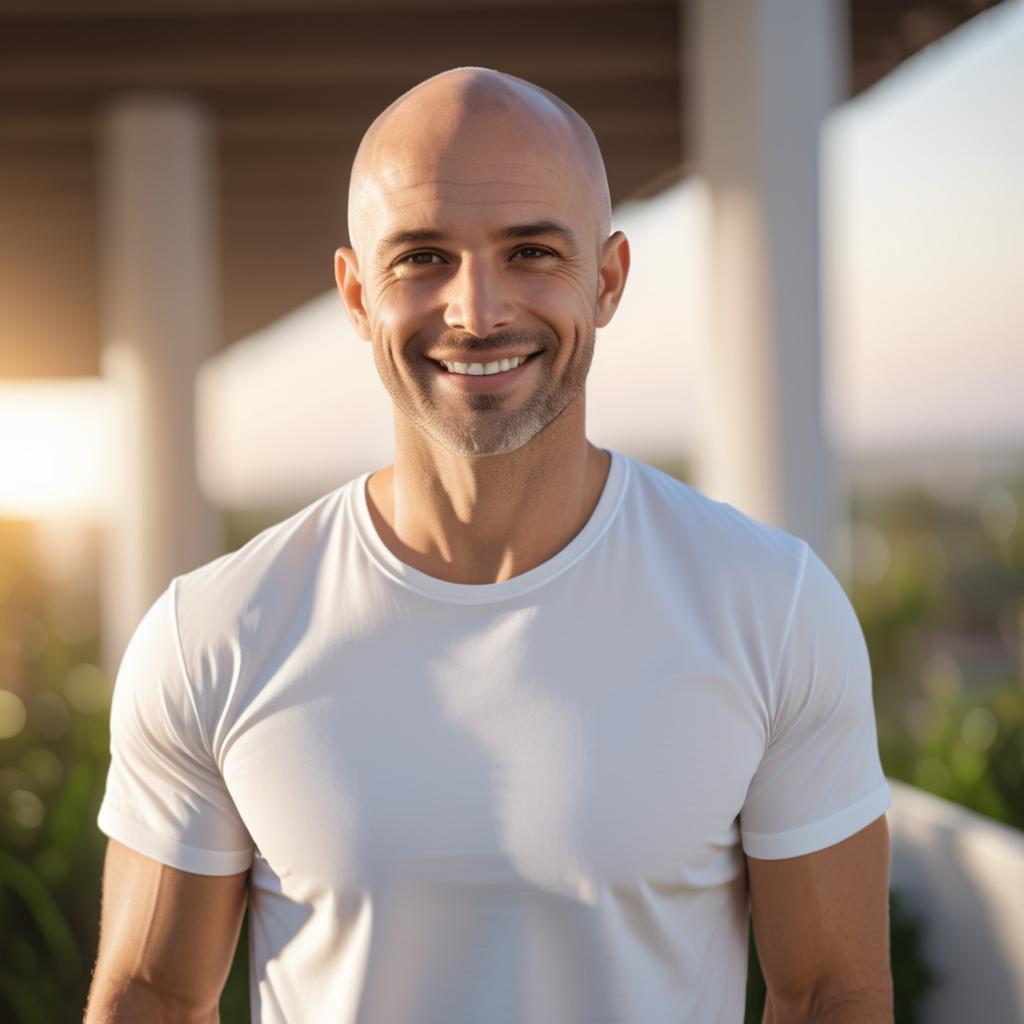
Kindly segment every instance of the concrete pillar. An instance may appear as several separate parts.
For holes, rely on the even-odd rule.
[[[834,569],[837,553],[835,481],[823,428],[821,347],[822,317],[819,224],[819,131],[824,115],[847,94],[846,10],[844,0],[694,0],[685,5],[691,147],[711,203],[711,236],[708,241],[711,367],[709,420],[697,459],[698,486],[711,496],[732,503],[746,513],[803,537]]]
[[[114,384],[120,401],[121,477],[107,539],[104,590],[103,658],[108,672],[116,668],[133,629],[149,605],[175,576],[218,554],[219,532],[215,512],[203,499],[197,485],[193,393],[195,375],[202,361],[216,349],[221,327],[219,299],[218,220],[215,198],[215,160],[209,122],[201,109],[184,96],[133,94],[116,99],[103,113],[99,127],[99,209],[103,375]]]

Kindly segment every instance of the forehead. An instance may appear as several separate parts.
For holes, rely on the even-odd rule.
[[[412,161],[394,161],[384,168],[374,182],[378,200],[385,209],[396,214],[411,207],[478,207],[541,203],[556,203],[572,184],[571,175],[556,161],[526,158],[516,161],[460,161],[452,165],[431,167]]]
[[[561,119],[541,119],[507,111],[486,111],[467,116],[458,111],[419,111],[415,119],[404,109],[372,140],[352,200],[362,242],[370,244],[400,229],[438,227],[448,231],[549,218],[580,225],[591,213],[588,199],[590,175],[578,143]]]
[[[486,138],[472,145],[462,140],[432,147],[424,144],[400,145],[377,155],[372,171],[365,176],[358,202],[366,213],[367,243],[407,227],[441,227],[450,231],[477,226],[484,230],[502,223],[550,218],[578,223],[588,215],[586,172],[562,140],[517,138],[506,135],[498,141]]]

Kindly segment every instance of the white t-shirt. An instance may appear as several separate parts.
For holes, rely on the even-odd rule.
[[[250,970],[253,1019],[268,1024],[613,1024],[739,1024],[743,1017],[749,916],[743,852],[766,860],[809,853],[845,839],[887,811],[891,795],[878,758],[868,655],[856,616],[835,578],[803,541],[753,519],[638,461],[613,451],[609,477],[591,518],[566,547],[544,564],[502,583],[469,586],[435,579],[402,563],[380,542],[367,510],[364,473],[237,550],[175,580],[144,617],[124,655],[112,699],[112,760],[98,823],[104,833],[153,858],[188,872],[221,875],[250,869]]]

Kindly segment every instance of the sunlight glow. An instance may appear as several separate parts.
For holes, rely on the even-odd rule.
[[[67,518],[90,521],[105,518],[114,481],[116,440],[116,407],[111,386],[99,378],[0,382],[0,517],[35,519],[46,518]]]

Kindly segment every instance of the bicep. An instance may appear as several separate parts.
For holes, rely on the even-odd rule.
[[[832,1000],[863,998],[865,1005],[879,1008],[878,1020],[889,1020],[884,1007],[891,1007],[891,975],[889,955],[888,895],[890,846],[887,821],[884,815],[845,840],[809,854],[770,861],[747,856],[749,893],[755,940],[771,1003],[776,1007],[807,1012]]]
[[[247,872],[218,876],[202,875],[175,869],[111,839],[107,847],[103,877],[99,951],[93,987],[143,984],[171,1004],[201,1012],[212,1011],[217,1005],[232,962],[245,908]]]

